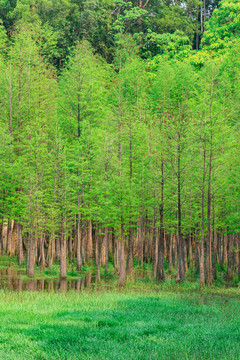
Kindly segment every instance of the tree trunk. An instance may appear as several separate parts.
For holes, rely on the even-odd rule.
[[[81,235],[80,220],[80,216],[82,215],[78,214],[77,219],[77,271],[80,271],[81,269],[82,264],[81,253]]]
[[[100,267],[99,250],[99,236],[100,238],[98,227],[96,230],[96,243],[95,254],[95,258],[97,270],[97,274],[96,281],[99,282],[100,282]]]
[[[185,278],[184,268],[183,259],[183,254],[182,233],[182,227],[181,229],[182,224],[181,215],[182,217],[181,211],[182,213],[181,204],[181,157],[180,140],[180,136],[179,134],[178,147],[178,170],[177,174],[178,188],[178,266],[177,273],[176,282],[180,282],[179,281],[183,282]]]
[[[102,243],[101,247],[100,260],[100,265],[103,266],[105,265],[106,253],[107,237],[107,232],[108,234],[107,228],[104,228],[104,234]]]
[[[232,281],[233,279],[233,248],[232,250],[233,244],[233,236],[232,234],[228,234],[228,260],[227,273],[227,277],[229,281]]]
[[[61,249],[60,266],[60,277],[61,279],[65,279],[66,278],[67,266],[67,253],[66,255],[67,250],[67,246],[66,235],[62,233],[61,238]]]
[[[60,243],[60,241],[59,236],[57,236],[55,241],[56,255],[56,259],[57,259],[59,260],[61,256]]]
[[[153,239],[152,244],[153,242],[152,257],[152,277],[155,278],[156,276],[157,271],[158,253],[158,248],[157,243],[158,245],[157,237],[157,233],[156,235],[157,230],[156,226],[155,211],[155,207],[154,209],[154,216],[153,233]]]
[[[130,280],[132,281],[134,280],[133,273],[133,259],[134,253],[133,255],[134,247],[133,234],[132,227],[132,223],[130,219],[129,226],[129,233],[128,244],[127,261],[127,274]]]
[[[120,270],[118,286],[125,286],[125,276],[126,270],[125,257],[124,240],[123,222],[123,218],[122,220],[121,231],[121,240],[120,257]]]
[[[108,267],[109,251],[109,237],[108,228],[106,226],[105,230],[106,242],[105,260],[105,274],[109,273],[108,272]]]
[[[169,254],[168,258],[169,268],[169,272],[171,275],[172,271],[172,262],[173,246],[173,237],[172,233],[170,233],[169,246]]]
[[[81,231],[81,261],[82,265],[85,265],[85,242],[86,244],[85,238],[86,232],[86,228],[84,224],[82,224]]]
[[[163,158],[161,161],[161,195],[160,214],[160,226],[159,233],[158,252],[158,259],[157,266],[156,279],[157,283],[158,283],[165,280],[164,265],[164,238],[163,219],[163,213],[164,207],[163,209],[164,193],[164,167]]]
[[[143,266],[143,245],[144,231],[143,216],[141,216],[140,223],[139,241],[138,258],[138,262],[140,266]]]
[[[33,232],[30,230],[28,241],[28,249],[27,266],[27,276],[31,278],[35,277],[34,276],[35,258],[35,238]]]
[[[93,256],[93,250],[92,233],[92,221],[88,221],[87,238],[87,259],[91,259]]]
[[[1,221],[0,226],[0,258],[2,254],[2,246],[3,240],[2,242],[3,238],[3,225]]]
[[[68,255],[69,261],[71,264],[72,260],[73,254],[73,249],[72,236],[72,232],[71,230],[68,238]]]

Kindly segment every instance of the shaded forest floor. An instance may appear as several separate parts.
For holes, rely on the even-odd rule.
[[[198,290],[185,285],[178,285],[174,289],[159,287],[152,287],[138,284],[138,289],[132,289],[130,285],[123,289],[118,289],[102,292],[95,289],[91,291],[61,293],[35,292],[20,292],[0,291],[0,359],[18,360],[29,359],[40,360],[113,359],[226,359],[240,359],[240,289],[210,289]]]

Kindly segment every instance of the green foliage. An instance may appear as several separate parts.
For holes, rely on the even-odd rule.
[[[230,47],[234,41],[234,40],[239,38],[240,32],[239,24],[240,20],[240,2],[237,0],[221,0],[219,8],[214,11],[213,15],[207,24],[202,41],[203,48],[213,52],[223,54],[226,52],[226,48]]]

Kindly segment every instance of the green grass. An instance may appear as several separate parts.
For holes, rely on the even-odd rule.
[[[20,360],[30,359],[41,360],[112,359],[116,360],[127,359],[220,359],[235,360],[240,359],[240,289],[205,289],[201,292],[197,287],[197,282],[178,285],[171,283],[159,286],[151,284],[145,285],[140,281],[133,285],[127,284],[126,289],[119,289],[115,286],[108,292],[102,290],[101,286],[97,287],[89,293],[85,292],[51,293],[26,292],[16,293],[5,291],[0,291],[0,360]]]

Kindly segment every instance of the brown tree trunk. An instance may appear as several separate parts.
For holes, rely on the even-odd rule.
[[[12,240],[13,242],[12,235],[12,221],[10,220],[8,220],[7,236],[7,255],[8,255],[12,256]]]
[[[60,243],[59,235],[58,237],[57,235],[55,242],[56,255],[56,259],[57,259],[59,260],[61,256]]]
[[[99,239],[100,237],[98,227],[96,230],[96,243],[95,254],[95,258],[97,270],[97,274],[96,281],[99,282],[100,282],[100,267],[99,250]]]
[[[212,205],[213,221],[213,229],[212,233],[213,243],[212,260],[212,275],[213,279],[216,279],[216,235],[215,224],[215,220],[214,203],[214,199],[213,197]]]
[[[87,238],[87,259],[91,259],[93,256],[93,249],[92,232],[92,221],[88,221]]]
[[[118,274],[119,272],[119,241],[118,236],[116,237],[113,231],[114,250],[114,263],[115,273]]]
[[[199,265],[199,286],[202,287],[205,285],[205,281],[204,262],[204,243],[205,235],[204,237],[205,223],[204,205],[205,191],[205,187],[206,167],[206,129],[205,131],[204,147],[203,158],[203,171],[202,190],[202,205],[201,203],[202,209],[202,215],[201,234],[200,254]],[[206,124],[205,122],[205,126],[206,128]]]
[[[39,254],[38,265],[42,267],[40,268],[43,269],[45,268],[45,252],[44,248],[45,238],[45,234],[43,234],[40,239],[39,246],[39,251],[40,249]]]
[[[73,254],[73,248],[72,235],[72,231],[70,231],[70,234],[68,238],[68,256],[70,264],[72,262]]]
[[[183,254],[182,233],[182,221],[181,196],[181,157],[180,140],[180,136],[179,134],[178,145],[178,159],[177,157],[178,165],[177,177],[178,187],[178,265],[176,281],[177,282],[181,281],[182,283],[185,279],[184,267],[183,260]]]
[[[240,282],[240,234],[238,234],[238,279]]]
[[[138,262],[140,266],[143,266],[143,247],[144,231],[143,216],[141,216],[140,223],[139,241],[138,258]]]
[[[118,286],[125,286],[125,280],[126,270],[125,257],[124,240],[123,220],[124,219],[121,219],[122,224],[121,227],[121,240],[120,257],[120,270]]]
[[[172,262],[173,246],[173,237],[172,233],[170,233],[169,244],[169,254],[168,258],[169,270],[170,275],[172,272]]]
[[[157,232],[156,224],[155,213],[155,207],[154,210],[154,216],[153,233],[153,238],[152,245],[153,243],[152,256],[152,277],[155,278],[156,276],[157,271],[158,253],[158,249]]]
[[[238,267],[238,253],[237,251],[238,247],[238,243],[237,234],[232,235],[234,236],[234,241],[233,239],[234,245],[234,267],[233,265],[234,271],[238,272],[237,271]]]
[[[81,235],[80,220],[80,216],[82,215],[78,214],[77,221],[77,271],[80,271],[81,269],[82,264],[81,253]]]
[[[85,245],[86,241],[85,240],[86,232],[86,228],[84,224],[82,224],[81,231],[81,259],[82,265],[85,265]]]
[[[108,229],[105,226],[104,230],[104,234],[102,243],[101,247],[100,260],[100,265],[103,266],[105,265],[106,254],[107,238]]]
[[[128,243],[127,260],[127,274],[130,280],[133,281],[133,259],[134,243],[133,238],[132,223],[130,219],[129,226],[129,234]]]
[[[35,258],[35,238],[34,233],[30,230],[28,241],[28,248],[27,265],[27,276],[31,278],[35,277],[34,276]]]
[[[192,260],[192,238],[191,229],[188,236],[188,260],[189,268],[192,268],[193,265]]]
[[[228,234],[228,254],[227,277],[229,281],[232,281],[233,279],[233,248],[232,250],[233,244],[233,236],[232,234]]]
[[[1,218],[0,227],[0,258],[2,254],[2,246],[3,240],[2,242],[3,238],[3,227],[2,220]]]
[[[19,265],[22,265],[24,261],[23,249],[22,232],[22,226],[19,222],[18,225],[18,259]]]
[[[109,237],[108,228],[105,228],[106,244],[105,259],[105,274],[109,273],[108,272],[108,267],[109,251]]]
[[[47,254],[47,264],[49,269],[51,269],[53,263],[55,259],[55,236],[54,232],[50,234],[49,243]]]
[[[66,235],[63,233],[62,232],[61,239],[61,249],[60,266],[60,277],[61,279],[65,279],[66,278],[67,266],[67,246]]]

